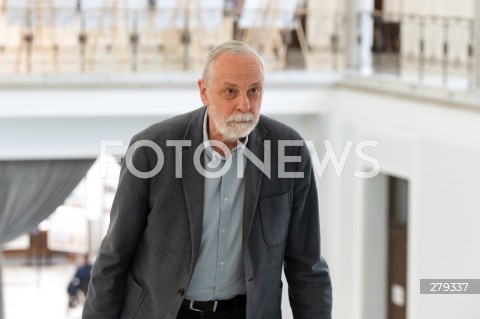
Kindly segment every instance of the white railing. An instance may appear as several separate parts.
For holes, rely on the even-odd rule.
[[[157,2],[164,5],[150,8],[129,8],[117,6],[85,9],[46,6],[44,2],[42,6],[20,8],[11,6],[0,8],[0,74],[110,72],[157,72],[168,70],[199,69],[208,50],[216,44],[229,39],[237,39],[245,41],[260,51],[270,69],[306,68],[340,69],[341,30],[337,28],[344,23],[341,15],[314,11],[310,13],[304,8],[297,7],[298,1],[245,1],[243,10],[224,9],[222,1],[203,1],[209,6],[200,6],[194,1],[169,0]]]
[[[80,8],[76,6],[65,7],[53,6],[53,1],[38,1],[22,0],[43,5],[16,7],[0,7],[0,74],[36,74],[146,72],[162,72],[168,70],[189,70],[201,68],[206,54],[215,44],[231,39],[244,40],[262,54],[269,69],[312,69],[326,71],[340,71],[346,68],[346,44],[348,25],[356,25],[356,35],[358,51],[367,51],[357,55],[354,68],[359,71],[370,67],[373,73],[387,74],[398,79],[426,83],[433,81],[445,86],[457,83],[463,88],[473,87],[473,20],[464,18],[429,16],[406,14],[390,14],[383,12],[360,12],[350,24],[344,13],[298,6],[302,1],[245,0],[242,9],[225,9],[223,0],[202,1],[196,0],[164,0],[151,7],[126,7],[127,1],[82,1],[83,4],[97,4]]]
[[[389,14],[384,12],[358,13],[357,19],[360,30],[365,23],[373,26],[373,41],[367,44],[372,46],[372,67],[374,73],[388,74],[399,79],[406,81],[467,89],[474,87],[474,21],[468,18],[460,17],[432,16],[408,14]],[[359,34],[359,46],[366,45],[361,41],[368,41]],[[363,69],[362,60],[358,58],[356,68]]]

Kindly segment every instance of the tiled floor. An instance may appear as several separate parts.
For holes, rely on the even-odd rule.
[[[69,282],[73,276],[76,266],[64,260],[54,261],[52,265],[46,266],[26,266],[23,261],[13,261],[6,259],[3,269],[3,280],[5,315],[7,319],[33,318],[46,319],[76,319],[81,318],[81,306],[68,310],[68,296],[66,290]]]

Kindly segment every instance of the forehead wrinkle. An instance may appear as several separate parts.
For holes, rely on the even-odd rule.
[[[262,78],[263,78],[260,72],[238,72],[240,71],[234,69],[228,70],[222,69],[224,70],[216,70],[214,73],[213,79],[223,80],[222,83],[228,82],[231,84],[236,84],[237,81],[245,81],[258,82],[262,82]]]
[[[234,70],[234,72],[229,72],[225,70],[219,70],[215,72],[212,78],[213,81],[215,81],[220,85],[234,85],[236,86],[243,85],[246,81],[248,86],[259,85],[263,84],[263,75],[259,72],[249,72],[251,73],[246,72],[242,74],[240,74]]]
[[[239,85],[233,82],[227,81],[223,81],[225,82],[220,83],[220,86],[226,86],[239,87]],[[248,85],[248,87],[260,86],[263,84],[260,82],[255,82],[253,83]]]
[[[256,57],[252,55],[232,55],[226,54],[218,57],[214,62],[212,66],[212,79],[218,79],[227,78],[226,81],[237,80],[250,80],[258,82],[263,82],[264,75],[260,63]]]

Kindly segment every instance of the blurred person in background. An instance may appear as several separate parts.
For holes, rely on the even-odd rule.
[[[74,307],[78,305],[84,299],[87,294],[88,287],[90,279],[91,272],[93,264],[90,261],[89,254],[84,254],[82,262],[77,268],[73,278],[68,285],[67,290],[69,297],[69,307]]]

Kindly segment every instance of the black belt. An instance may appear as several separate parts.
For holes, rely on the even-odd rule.
[[[195,301],[184,299],[182,303],[183,305],[187,306],[190,310],[194,311],[203,312],[214,312],[221,311],[232,308],[241,303],[246,301],[246,295],[240,295],[228,300],[224,300],[202,301]]]

